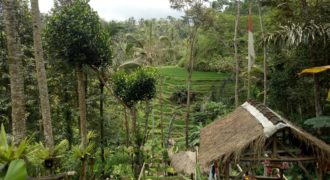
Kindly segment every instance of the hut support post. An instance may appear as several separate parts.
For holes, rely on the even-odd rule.
[[[322,168],[319,162],[315,168],[316,170],[317,178],[318,180],[322,180],[323,179],[323,175]]]
[[[276,158],[277,154],[277,142],[275,138],[273,138],[272,145],[272,158]]]
[[[229,169],[230,165],[228,164],[231,162],[227,161],[225,164],[225,180],[229,180]]]
[[[284,176],[283,173],[284,173],[282,168],[280,168],[280,179],[283,180],[284,180]]]
[[[309,179],[313,179],[313,177],[312,177],[304,166],[302,162],[300,161],[296,162],[298,163],[298,165],[304,172],[308,177]],[[281,141],[279,141],[279,144],[283,150],[284,150],[290,155],[295,158],[297,157],[296,155],[289,151]]]
[[[245,173],[246,172],[250,171],[251,170],[253,165],[252,164],[250,165],[242,170],[243,171],[239,173],[234,179],[234,180],[238,180],[242,178],[242,177]]]

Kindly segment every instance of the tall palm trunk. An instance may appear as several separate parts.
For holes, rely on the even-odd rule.
[[[85,85],[84,81],[85,79],[82,67],[78,67],[80,68],[77,68],[77,74],[78,86],[79,106],[80,124],[81,141],[84,149],[85,148],[87,147],[87,129],[86,110],[86,100]]]
[[[235,73],[236,71],[235,82],[235,106],[238,107],[239,103],[239,71],[239,60],[238,56],[237,41],[237,31],[240,18],[240,0],[236,1],[237,5],[237,12],[235,24],[234,39],[235,58],[236,62]]]
[[[87,123],[86,116],[87,112],[86,107],[86,101],[85,96],[86,98],[85,85],[85,81],[84,73],[82,67],[79,66],[75,69],[77,69],[78,91],[79,101],[79,105],[80,125],[80,131],[81,137],[82,149],[85,150],[87,146]],[[85,180],[86,178],[86,170],[87,162],[86,164],[87,159],[86,158],[88,157],[84,157],[82,160],[81,176],[80,178],[81,180]]]
[[[40,18],[39,5],[38,0],[31,0],[31,5],[33,25],[34,50],[36,64],[37,76],[38,85],[39,91],[39,95],[41,108],[43,125],[44,136],[47,148],[48,147],[50,151],[51,152],[52,152],[54,144],[53,140],[52,125],[50,109],[48,92],[46,72],[44,64],[43,52],[40,29],[41,24],[40,22]]]
[[[24,92],[24,80],[23,73],[22,56],[20,40],[18,36],[17,28],[18,24],[16,17],[16,9],[18,9],[18,2],[15,0],[4,0],[4,13],[5,29],[7,41],[8,55],[8,62],[10,79],[11,97],[12,115],[11,113],[12,119],[12,128],[14,139],[15,137],[14,143],[17,144],[25,137],[26,131],[26,119],[25,115]]]
[[[188,72],[187,89],[187,110],[185,124],[185,133],[186,149],[188,149],[189,145],[189,127],[190,109],[190,101],[191,87],[192,75],[194,62],[194,58],[195,42],[197,30],[197,26],[196,28],[195,26],[191,34],[190,41],[190,50],[189,63]]]

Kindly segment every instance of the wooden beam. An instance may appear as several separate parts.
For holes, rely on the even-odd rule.
[[[306,161],[313,161],[317,159],[314,157],[295,157],[297,158],[291,157],[282,157],[284,156],[277,158],[258,157],[257,158],[249,157],[242,157],[241,156],[240,161],[265,161],[265,160],[277,162],[289,162]]]
[[[302,151],[299,149],[288,149],[286,150],[282,149],[278,149],[277,152],[278,154],[287,152],[290,153],[288,152],[295,153],[299,153]],[[246,156],[253,155],[257,155],[257,153],[250,151],[248,152],[247,152],[241,155]],[[269,154],[273,152],[269,150],[268,150],[267,151],[263,151],[264,154]]]
[[[279,180],[282,179],[278,177],[274,177],[260,176],[256,176],[254,177],[258,180]]]
[[[35,178],[29,177],[26,179],[31,180],[54,180],[67,179],[71,176],[73,176],[77,173],[74,171],[71,171],[63,173],[53,176],[41,177]]]

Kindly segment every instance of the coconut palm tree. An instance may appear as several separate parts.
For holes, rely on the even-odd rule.
[[[36,63],[37,75],[38,84],[41,107],[44,136],[46,144],[50,151],[52,151],[54,144],[53,140],[52,125],[50,109],[48,92],[46,72],[44,62],[43,54],[43,50],[41,38],[41,31],[40,27],[41,27],[40,19],[39,4],[38,0],[31,0],[31,5],[33,24],[33,29],[34,47],[35,59]]]
[[[18,29],[17,24],[17,20],[16,16],[18,8],[19,8],[19,4],[17,0],[3,0],[4,10],[4,19],[6,36],[7,40],[8,58],[8,63],[10,79],[12,114],[12,129],[15,140],[14,144],[18,144],[25,136],[26,132],[26,123],[24,97],[24,83],[22,59],[21,45],[17,30]]]

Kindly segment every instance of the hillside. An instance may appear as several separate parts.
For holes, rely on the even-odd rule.
[[[188,73],[184,68],[169,66],[164,66],[158,68],[161,78],[158,83],[158,88],[157,86],[158,93],[157,98],[154,102],[154,117],[156,126],[160,128],[160,116],[161,112],[160,99],[162,92],[163,102],[163,118],[164,134],[167,139],[168,128],[171,120],[176,113],[173,123],[173,130],[171,134],[171,137],[178,141],[183,140],[185,136],[184,135],[185,118],[186,106],[183,104],[179,104],[170,100],[170,98],[175,91],[182,89],[186,89],[186,84]],[[220,92],[222,89],[223,99],[229,99],[233,94],[233,83],[226,83],[230,77],[230,73],[206,72],[194,71],[192,75],[192,92],[196,95],[194,101],[192,102],[192,106],[196,103],[201,102],[205,98],[210,96],[212,92],[217,93],[222,93]],[[156,130],[156,132],[160,133],[160,131]]]

